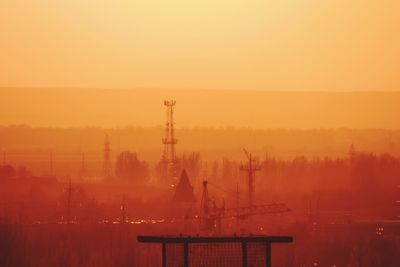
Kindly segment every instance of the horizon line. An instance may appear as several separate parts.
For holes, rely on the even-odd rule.
[[[342,127],[317,127],[311,128],[297,127],[278,127],[258,128],[242,126],[224,125],[226,126],[189,126],[174,128],[177,130],[224,130],[228,129],[233,130],[239,130],[262,131],[274,131],[278,130],[295,131],[308,131],[321,130],[325,131],[340,130],[349,130],[364,131],[373,130],[396,131],[400,131],[400,128],[367,127],[363,128],[359,127],[355,127],[353,128],[344,126]],[[97,129],[118,130],[123,130],[131,128],[141,129],[149,129],[160,128],[164,129],[164,126],[162,124],[150,126],[130,125],[129,124],[122,126],[103,126],[99,125],[73,126],[36,126],[25,123],[19,123],[17,124],[0,124],[0,128],[13,127],[25,127],[33,129],[88,129],[93,128]]]
[[[54,90],[118,90],[122,91],[129,90],[171,90],[184,91],[188,90],[201,91],[219,91],[254,92],[259,92],[282,93],[400,93],[400,89],[389,89],[381,90],[377,89],[373,90],[353,89],[339,89],[331,90],[319,89],[309,90],[287,89],[265,89],[253,88],[246,89],[240,88],[212,88],[190,87],[97,87],[99,86],[89,87],[65,86],[42,86],[44,87],[36,86],[0,86],[0,90],[10,89],[23,90],[45,90],[49,89]]]

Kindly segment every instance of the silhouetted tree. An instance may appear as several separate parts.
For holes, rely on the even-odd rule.
[[[155,166],[154,170],[155,172],[156,177],[160,182],[165,184],[165,183],[169,182],[167,180],[167,164],[165,162],[161,161],[159,161]]]
[[[378,160],[376,156],[377,155],[364,153],[359,153],[355,155],[355,159],[351,166],[351,178],[353,183],[353,187],[360,190],[370,193],[375,192],[379,189],[377,167],[377,162]]]
[[[12,166],[8,165],[2,165],[4,166],[0,166],[0,179],[5,179],[12,178],[16,175],[16,171],[15,170]]]
[[[189,174],[192,183],[195,183],[197,179],[200,174],[202,166],[202,162],[200,154],[196,152],[192,152],[187,155],[183,155],[182,157],[178,157],[177,159],[178,169],[179,173],[183,171],[184,170]]]
[[[116,169],[115,167],[117,177],[125,181],[130,182],[140,183],[146,181],[148,178],[148,168],[147,163],[143,161],[139,161],[136,153],[132,153],[128,151],[125,151],[120,153],[117,159],[116,164]]]
[[[211,180],[215,182],[218,180],[219,169],[219,165],[217,160],[216,159],[213,163],[211,171]]]
[[[17,174],[18,178],[29,178],[30,176],[30,174],[26,167],[22,166],[19,166],[17,170]]]

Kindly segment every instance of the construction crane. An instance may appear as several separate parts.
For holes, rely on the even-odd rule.
[[[255,172],[261,170],[261,166],[254,157],[253,158],[251,153],[250,153],[245,149],[243,149],[244,152],[248,160],[247,164],[243,164],[240,166],[240,170],[246,172],[247,172],[248,178],[248,201],[250,206],[254,205],[253,201],[255,189]]]
[[[221,207],[217,207],[215,201],[212,201],[212,205],[209,197],[208,190],[208,181],[203,181],[203,191],[200,210],[200,215],[196,217],[200,219],[200,224],[201,230],[208,232],[214,232],[220,233],[222,229],[222,224],[221,226],[222,219],[236,218],[237,220],[245,219],[251,216],[266,214],[274,214],[288,212],[291,210],[284,204],[282,203],[275,203],[259,205],[253,205],[241,207],[239,205],[239,192],[237,188],[236,203],[236,208],[225,208],[225,201],[223,201]]]

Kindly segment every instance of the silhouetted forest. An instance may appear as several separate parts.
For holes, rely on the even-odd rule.
[[[223,234],[289,234],[294,236],[295,244],[274,249],[274,266],[312,266],[316,261],[321,266],[340,266],[377,267],[397,266],[399,250],[399,211],[395,204],[399,197],[400,158],[396,151],[398,131],[381,130],[272,130],[258,131],[246,129],[181,129],[178,134],[187,140],[179,144],[174,170],[177,179],[185,169],[197,202],[177,203],[173,201],[175,190],[170,180],[165,180],[165,163],[161,161],[161,145],[158,128],[103,129],[99,128],[71,129],[43,129],[24,126],[1,127],[0,133],[5,148],[0,169],[0,266],[160,266],[159,247],[138,244],[135,237],[139,234],[171,234],[184,233],[194,235],[201,231],[198,219],[204,180],[208,180],[210,196],[215,206],[231,208],[248,205],[248,175],[239,168],[247,159],[242,146],[237,144],[234,154],[228,147],[238,140],[246,143],[260,169],[255,176],[255,204],[284,202],[292,212],[276,215],[258,215],[245,220],[226,219],[223,223]],[[111,146],[111,177],[102,177],[104,132],[109,134]],[[148,151],[140,143],[153,138],[159,143]],[[216,146],[215,155],[209,157],[208,142]],[[276,147],[282,144],[282,148],[274,150],[267,143],[276,141]],[[331,155],[319,154],[324,148],[331,147]],[[79,148],[73,143],[77,140],[85,140]],[[305,153],[296,153],[302,146]],[[190,148],[189,143],[198,149]]]
[[[256,187],[255,196],[258,203],[262,203],[283,200],[303,209],[308,206],[304,200],[298,203],[298,199],[309,199],[322,202],[326,206],[336,209],[346,209],[362,216],[362,212],[376,216],[394,216],[392,205],[395,201],[398,190],[400,170],[400,158],[389,154],[376,154],[350,151],[348,156],[340,158],[308,158],[300,155],[291,160],[279,159],[268,156],[256,159],[262,168],[256,175],[255,183]],[[159,197],[166,199],[172,199],[173,190],[166,188],[170,185],[165,183],[163,173],[163,163],[150,164],[140,159],[136,153],[126,151],[120,153],[113,165],[113,173],[111,179],[99,178],[95,181],[85,177],[57,176],[36,176],[31,174],[28,166],[20,166],[4,165],[0,166],[0,181],[2,185],[0,197],[5,205],[11,205],[15,200],[21,208],[37,202],[48,200],[45,206],[50,206],[65,201],[66,195],[67,182],[72,179],[74,185],[74,200],[84,214],[85,209],[100,216],[101,212],[95,213],[102,201],[116,203],[115,195],[127,194],[134,202],[139,200],[151,203]],[[211,161],[207,161],[202,158],[200,153],[190,153],[178,156],[175,169],[178,179],[181,172],[185,169],[197,195],[197,199],[201,199],[202,181],[207,179],[215,188],[210,189],[218,201],[227,200],[229,205],[234,206],[237,187],[240,191],[244,202],[247,196],[247,178],[246,173],[240,171],[240,165],[244,162],[227,158]],[[28,218],[30,213],[23,213],[24,217]],[[90,220],[99,220],[98,216]],[[109,192],[102,192],[108,187]],[[30,218],[30,221],[41,218]]]
[[[328,157],[339,158],[347,156],[350,145],[354,144],[355,150],[381,154],[386,153],[396,156],[400,156],[400,131],[395,130],[375,129],[358,130],[354,129],[324,129],[306,130],[284,129],[256,130],[241,128],[184,128],[176,130],[176,134],[178,139],[177,150],[178,155],[188,154],[194,151],[199,152],[204,160],[211,161],[220,159],[224,157],[233,160],[241,160],[244,156],[242,150],[243,147],[262,158],[267,154],[273,158],[290,160],[300,155],[310,159]],[[106,133],[110,136],[111,157],[114,162],[120,153],[127,150],[138,155],[140,159],[152,164],[160,161],[162,148],[161,138],[165,132],[161,126],[152,128],[133,127],[119,128],[100,128],[96,127],[80,128],[35,128],[23,126],[0,126],[0,150],[5,153],[6,162],[15,166],[29,164],[29,168],[34,174],[41,175],[49,174],[50,162],[50,152],[53,158],[53,170],[59,175],[77,175],[81,167],[81,152],[85,153],[87,175],[94,176],[101,175],[102,171],[101,163],[103,159],[103,144]]]

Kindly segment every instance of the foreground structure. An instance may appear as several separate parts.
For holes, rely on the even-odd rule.
[[[289,243],[293,242],[293,238],[289,236],[234,236],[204,237],[198,236],[194,237],[186,236],[138,236],[138,241],[145,243],[158,243],[162,245],[162,267],[173,266],[182,266],[186,267],[193,266],[207,267],[220,266],[232,266],[253,267],[260,266],[271,267],[271,247],[272,243]]]

